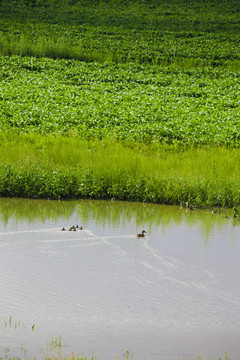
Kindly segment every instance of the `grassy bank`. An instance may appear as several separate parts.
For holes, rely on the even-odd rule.
[[[239,190],[240,176],[239,170],[240,164],[240,149],[214,148],[179,148],[179,146],[160,145],[156,143],[151,145],[138,145],[109,141],[84,141],[77,138],[64,137],[60,135],[51,135],[43,137],[37,134],[25,135],[10,133],[1,133],[0,170],[0,196],[58,199],[83,198],[104,199],[110,199],[170,204],[174,204],[200,208],[237,206],[240,202],[240,194]]]

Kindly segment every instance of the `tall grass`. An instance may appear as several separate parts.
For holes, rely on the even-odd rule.
[[[15,55],[24,56],[31,56],[39,58],[46,57],[56,59],[73,59],[87,62],[100,61],[111,59],[111,57],[104,52],[100,53],[96,51],[90,50],[87,51],[82,48],[81,44],[73,47],[67,38],[62,37],[56,38],[39,36],[36,42],[33,42],[23,34],[18,38],[12,36],[9,38],[0,33],[0,55],[7,56]]]
[[[80,41],[77,45],[73,45],[67,36],[52,37],[51,35],[47,36],[38,36],[36,40],[34,41],[23,33],[22,33],[20,37],[16,37],[12,33],[8,37],[0,32],[0,56],[7,56],[16,55],[24,57],[32,57],[41,58],[45,57],[55,59],[70,59],[88,62],[98,62],[121,63],[133,62],[142,64],[144,63],[156,65],[170,65],[170,66],[184,69],[191,68],[200,68],[220,66],[229,70],[236,71],[240,69],[240,59],[235,59],[221,58],[217,60],[210,58],[204,58],[187,55],[179,55],[174,57],[169,54],[162,55],[154,52],[150,56],[145,56],[139,51],[135,53],[130,50],[124,49],[124,44],[122,44],[123,48],[116,49],[117,43],[111,48],[108,47],[99,49],[92,48],[90,42],[89,47],[83,46]],[[126,54],[128,50],[130,53]]]
[[[45,137],[36,134],[20,135],[1,133],[0,138],[0,196],[58,199],[90,198],[97,199],[110,199],[182,205],[191,207],[206,208],[218,206],[223,207],[231,207],[240,205],[240,193],[239,189],[240,181],[240,150],[223,148],[185,148],[155,144],[150,146],[136,145],[106,141],[99,142],[89,141],[82,141],[75,137],[71,138],[50,135]]]

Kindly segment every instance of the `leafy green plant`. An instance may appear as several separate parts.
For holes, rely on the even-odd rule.
[[[70,136],[77,136],[87,139],[111,139],[142,143],[151,143],[155,142],[179,145],[212,145],[239,146],[240,135],[236,125],[238,117],[239,93],[238,78],[236,73],[210,69],[185,71],[180,69],[172,71],[168,67],[129,65],[91,64],[81,63],[74,61],[11,57],[12,58],[0,58],[0,76],[2,80],[2,94],[0,98],[1,112],[0,120],[1,126],[10,129],[15,129],[21,132],[60,133]]]
[[[137,144],[129,144],[103,140],[101,142],[81,140],[76,137],[71,138],[58,135],[50,135],[43,137],[38,134],[0,133],[0,196],[17,197],[59,199],[89,198],[98,199],[112,199],[183,205],[189,209],[198,208],[225,207],[239,207],[240,200],[239,189],[239,149],[215,148],[182,148],[156,144],[145,146]],[[212,160],[214,156],[216,170],[212,171]]]

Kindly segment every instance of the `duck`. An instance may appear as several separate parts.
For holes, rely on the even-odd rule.
[[[69,231],[73,231],[75,227],[73,226],[69,228]]]
[[[66,230],[64,226],[61,230],[61,231],[65,231]]]
[[[76,225],[76,229],[83,230],[83,227],[81,225],[79,228],[79,225]]]
[[[137,237],[141,238],[139,237],[145,237],[145,235],[146,231],[144,230],[142,230],[142,233],[137,234]]]

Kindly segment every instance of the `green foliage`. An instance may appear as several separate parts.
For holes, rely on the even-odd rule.
[[[173,69],[167,65],[162,67],[150,65],[146,66],[133,64],[122,65],[79,62],[75,61],[12,57],[1,57],[0,62],[1,92],[0,97],[0,123],[2,128],[15,129],[22,132],[58,133],[77,136],[86,139],[100,139],[107,138],[142,143],[151,143],[155,141],[168,144],[215,145],[239,146],[240,135],[238,124],[240,99],[239,80],[239,73],[225,70],[208,68],[187,70]]]
[[[0,50],[1,54],[58,58],[78,59],[85,61],[108,61],[120,63],[133,62],[144,64],[175,64],[184,68],[191,66],[223,66],[233,69],[240,66],[239,41],[239,2],[235,0],[221,2],[214,0],[207,2],[203,0],[186,1],[148,1],[126,0],[96,1],[51,0],[47,1],[39,0],[22,0],[20,1],[3,1],[0,13],[1,22],[0,27],[1,40]]]
[[[110,199],[181,205],[189,208],[238,207],[240,203],[239,183],[240,179],[239,171],[240,163],[239,149],[214,148],[202,149],[183,149],[160,145],[144,146],[137,145],[128,147],[126,143],[121,144],[113,141],[86,141],[75,138],[64,137],[59,135],[42,137],[41,135],[33,134],[25,135],[10,133],[0,133],[0,196],[9,197],[21,197],[38,199],[42,198],[53,199],[77,199],[81,198],[104,199]]]

